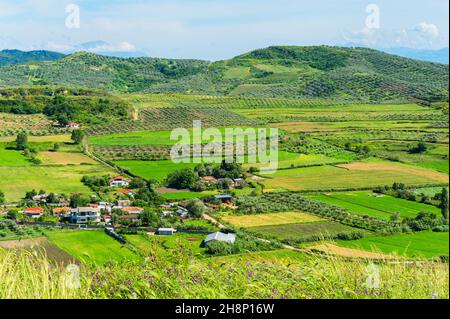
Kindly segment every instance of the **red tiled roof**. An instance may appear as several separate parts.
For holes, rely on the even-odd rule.
[[[23,211],[26,213],[43,213],[44,211],[44,209],[40,207],[34,207],[30,208],[27,208]]]
[[[129,212],[134,211],[143,211],[143,209],[138,207],[124,207],[120,210]]]

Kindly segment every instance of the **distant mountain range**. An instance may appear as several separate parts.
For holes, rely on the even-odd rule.
[[[189,93],[257,97],[316,98],[368,101],[372,102],[399,99],[405,100],[418,99],[431,101],[448,99],[448,65],[439,64],[409,59],[366,48],[350,48],[323,46],[300,47],[292,46],[275,46],[264,49],[256,50],[229,60],[215,62],[196,60],[162,59],[143,57],[127,59],[83,52],[74,53],[65,56],[41,50],[41,54],[17,51],[8,51],[0,71],[0,86],[52,85],[102,89],[117,92]],[[98,43],[94,43],[95,48],[101,48]],[[33,63],[30,55],[36,58]]]
[[[439,50],[425,50],[406,48],[391,48],[387,49],[379,49],[387,53],[388,53],[410,58],[418,60],[434,62],[438,63],[449,64],[449,48],[443,48]]]

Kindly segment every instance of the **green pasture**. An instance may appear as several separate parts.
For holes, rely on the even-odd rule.
[[[448,232],[440,233],[428,231],[408,234],[396,234],[391,236],[381,237],[383,236],[367,237],[353,241],[338,241],[337,244],[344,247],[359,249],[376,252],[392,254],[399,256],[425,258],[429,258],[449,255],[449,236]]]
[[[306,195],[306,197],[326,203],[344,208],[355,214],[366,215],[389,220],[394,213],[399,213],[401,217],[416,217],[418,213],[425,211],[432,212],[439,216],[440,215],[440,211],[437,207],[384,195],[379,195],[371,192],[363,191],[359,191],[357,192],[331,193],[315,194]]]

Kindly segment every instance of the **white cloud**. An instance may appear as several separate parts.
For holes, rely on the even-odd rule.
[[[376,47],[380,48],[401,47],[407,47],[420,49],[438,47],[445,40],[441,38],[439,28],[433,23],[421,22],[411,28],[391,29],[371,29],[365,28],[359,31],[343,32],[342,36],[346,45]]]
[[[87,51],[95,53],[104,52],[132,52],[136,51],[136,47],[132,44],[126,41],[113,45],[112,45],[108,43],[102,42],[89,48],[87,48]]]
[[[439,29],[435,24],[424,22],[420,22],[413,30],[418,32],[425,37],[433,38],[437,38],[439,35]]]

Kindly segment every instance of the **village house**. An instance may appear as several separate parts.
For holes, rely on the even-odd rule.
[[[40,195],[36,195],[32,197],[32,200],[36,202],[40,202],[45,203],[48,196],[47,194],[38,194]]]
[[[189,211],[188,210],[184,208],[181,208],[177,210],[176,213],[180,216],[178,217],[185,218],[189,215]]]
[[[215,177],[211,176],[205,176],[200,179],[200,183],[201,183],[207,186],[212,186],[217,184],[217,179]]]
[[[111,215],[107,214],[103,214],[102,216],[102,220],[106,223],[110,223],[111,221]]]
[[[67,127],[70,129],[79,129],[79,124],[75,122],[72,121],[68,123]]]
[[[65,217],[69,217],[70,215],[70,208],[68,207],[57,207],[52,209],[52,215],[54,216]]]
[[[121,208],[128,207],[130,207],[132,205],[132,201],[128,200],[118,200],[117,202],[117,206]]]
[[[44,209],[40,207],[33,207],[29,208],[26,208],[23,213],[26,217],[33,218],[37,218],[41,217],[44,213]]]
[[[224,204],[230,204],[232,201],[232,196],[227,194],[222,194],[224,195],[215,195],[214,197],[215,199],[220,201]]]
[[[158,228],[157,233],[159,235],[172,235],[177,232],[177,230],[173,228]]]
[[[216,241],[223,242],[231,244],[235,244],[234,243],[236,239],[236,234],[230,233],[226,234],[221,232],[214,232],[216,233],[209,234],[204,241],[205,244]]]
[[[129,181],[124,178],[121,176],[117,176],[112,179],[111,180],[109,185],[111,186],[109,187],[124,187],[129,186]]]
[[[122,194],[126,196],[134,197],[135,194],[133,190],[127,189],[123,190],[122,189],[121,194]]]
[[[246,183],[245,179],[241,178],[235,178],[237,179],[233,179],[233,185],[235,188],[239,188],[240,189],[244,187]]]
[[[83,224],[90,222],[100,222],[100,212],[101,210],[97,207],[98,208],[86,207],[79,207],[77,208],[71,209],[70,214],[70,222],[72,223]]]
[[[140,214],[145,210],[139,207],[135,207],[129,206],[131,207],[124,207],[121,209],[122,211],[127,213],[130,214]]]
[[[173,211],[169,211],[165,210],[163,211],[162,212],[162,216],[165,217],[169,217],[173,215],[174,213]]]
[[[105,202],[99,202],[98,204],[98,208],[100,208],[102,210],[106,211],[111,212],[111,205],[109,203]]]

